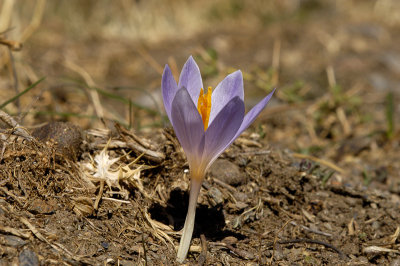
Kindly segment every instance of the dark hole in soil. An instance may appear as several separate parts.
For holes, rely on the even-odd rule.
[[[193,237],[199,237],[202,233],[209,239],[213,241],[218,241],[228,236],[234,236],[239,239],[243,239],[245,236],[228,230],[224,230],[225,224],[225,219],[222,210],[222,206],[211,207],[201,204],[197,206],[196,213],[195,227],[194,230]],[[164,207],[157,203],[155,203],[149,208],[149,212],[152,218],[167,225],[172,225],[175,231],[179,231],[183,228],[187,212],[189,196],[188,192],[176,189],[170,192],[170,197],[167,203],[167,207]]]

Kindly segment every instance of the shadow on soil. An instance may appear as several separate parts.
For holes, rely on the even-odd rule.
[[[233,236],[241,240],[245,238],[245,236],[229,230],[224,230],[225,224],[225,218],[223,212],[222,206],[218,205],[211,208],[209,206],[201,204],[197,206],[196,213],[196,219],[193,237],[198,237],[203,233],[210,241],[219,241],[228,236]],[[170,197],[167,203],[167,207],[164,207],[157,203],[153,204],[149,209],[152,219],[153,219],[168,225],[172,225],[175,231],[179,231],[183,228],[187,212],[189,197],[188,191],[183,191],[178,188],[170,192]]]

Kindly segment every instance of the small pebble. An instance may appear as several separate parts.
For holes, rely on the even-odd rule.
[[[8,246],[18,248],[24,246],[28,242],[16,236],[10,235],[2,235],[1,233],[0,238],[0,242],[5,245]]]
[[[243,202],[239,202],[239,201],[235,204],[237,209],[241,210],[247,208],[249,205]]]
[[[47,200],[47,201],[37,198],[35,199],[33,199],[28,208],[29,211],[34,214],[49,214],[54,213],[57,209],[57,204],[56,200],[52,199]]]
[[[214,207],[215,206],[223,203],[224,201],[222,193],[218,188],[214,187],[212,187],[208,192],[208,196],[212,199]]]
[[[372,228],[375,230],[378,230],[380,227],[380,223],[378,221],[374,221],[372,224]]]
[[[107,242],[101,242],[101,246],[105,249],[108,249],[109,247],[109,243]]]
[[[246,202],[248,199],[248,195],[246,193],[240,192],[234,192],[233,197],[234,195],[234,197],[237,201]]]
[[[216,160],[212,166],[211,165],[210,172],[211,176],[222,181],[227,184],[234,186],[237,186],[243,184],[245,180],[245,175],[241,173],[239,167],[235,164],[229,161],[224,159],[219,159],[221,160]]]
[[[221,242],[222,242],[226,244],[233,245],[237,243],[238,241],[238,239],[236,237],[232,236],[228,236],[224,238],[224,240],[223,238]]]
[[[39,261],[36,253],[29,249],[24,249],[19,255],[18,260],[19,258],[19,265],[22,266],[35,266],[39,265]]]

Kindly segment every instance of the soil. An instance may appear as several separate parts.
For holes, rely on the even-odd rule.
[[[2,114],[0,161],[0,265],[176,265],[176,252],[187,210],[190,175],[184,153],[166,119],[159,100],[162,65],[169,63],[176,78],[188,55],[193,53],[204,76],[204,84],[216,85],[235,66],[243,70],[245,82],[245,101],[249,108],[274,87],[279,88],[273,99],[251,128],[246,131],[220,157],[207,174],[199,197],[192,245],[185,263],[189,265],[400,265],[400,105],[400,22],[394,18],[400,9],[394,1],[390,9],[380,1],[283,1],[283,5],[275,8],[279,15],[263,15],[255,28],[254,22],[231,19],[190,36],[134,41],[93,32],[68,39],[70,32],[55,18],[45,13],[53,24],[46,20],[20,52],[12,52],[13,60],[2,50],[0,73],[3,99],[9,99],[16,95],[14,77],[9,70],[14,68],[22,86],[27,88],[42,76],[47,79],[23,95],[4,105],[2,110],[17,118],[18,128],[7,114]],[[249,10],[243,6],[238,16],[247,17]],[[108,179],[100,179],[104,172]]]

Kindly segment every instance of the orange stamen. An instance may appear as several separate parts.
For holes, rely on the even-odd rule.
[[[202,118],[204,127],[204,131],[206,131],[208,126],[209,119],[211,108],[211,99],[212,89],[210,86],[205,94],[203,88],[201,88],[200,93],[198,100],[198,105],[197,107],[200,114]]]

